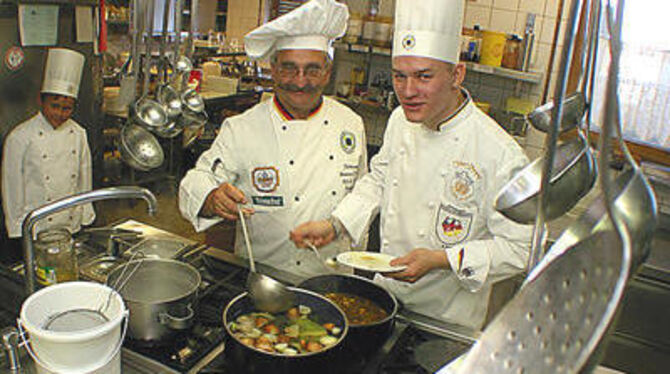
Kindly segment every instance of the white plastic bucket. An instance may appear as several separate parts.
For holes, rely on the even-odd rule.
[[[125,334],[128,318],[128,312],[120,295],[106,285],[90,282],[67,282],[47,287],[33,294],[25,300],[20,311],[19,328],[24,329],[29,336],[30,347],[26,347],[36,362],[39,372],[62,373],[121,373],[120,348]],[[43,328],[50,318],[57,314],[78,309],[87,309],[96,310],[105,304],[111,290],[112,294],[108,305],[103,312],[108,321],[91,328],[74,331],[51,331]],[[125,324],[122,332],[122,324],[125,319]]]

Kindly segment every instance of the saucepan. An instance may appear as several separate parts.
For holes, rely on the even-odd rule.
[[[585,139],[580,134],[578,138],[560,145],[556,151],[549,185],[546,191],[548,204],[547,205],[546,216],[548,220],[557,218],[572,208],[593,186],[597,175],[595,160]],[[542,171],[545,155],[532,162],[513,177],[501,190],[496,199],[495,208],[505,216],[519,223],[529,224],[534,222],[537,212],[537,201],[540,190]]]
[[[266,337],[261,332],[255,340],[248,340],[253,338],[245,337],[236,326],[240,324],[240,318],[256,311],[254,303],[246,291],[229,302],[223,312],[223,323],[225,328],[226,356],[230,358],[236,372],[257,373],[301,374],[325,372],[330,368],[345,360],[342,343],[348,334],[349,326],[343,311],[330,300],[314,292],[298,288],[288,287],[295,295],[296,307],[301,310],[308,309],[310,318],[319,323],[331,323],[340,329],[336,335],[336,340],[318,351],[291,355],[284,353],[270,352],[270,347],[262,347],[264,343],[258,340]],[[287,320],[283,314],[271,315],[274,320],[268,318],[266,313],[255,316],[273,321]],[[305,328],[299,331],[310,331]],[[260,329],[266,328],[264,323]]]
[[[186,263],[174,260],[145,258],[131,261],[114,269],[107,278],[107,285],[114,285],[126,267],[133,269],[137,267],[119,292],[128,307],[130,314],[127,334],[132,339],[155,344],[169,343],[169,338],[181,331],[190,328],[195,318],[197,294],[201,281],[201,277],[197,269]]]

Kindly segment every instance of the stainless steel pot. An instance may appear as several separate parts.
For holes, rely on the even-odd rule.
[[[150,341],[155,344],[163,342],[180,330],[188,329],[193,323],[195,315],[197,292],[202,279],[199,273],[193,266],[178,261],[165,259],[139,259],[125,264],[116,268],[107,278],[107,285],[123,284],[124,280],[117,282],[125,268],[129,267],[123,276],[131,275],[119,291],[130,312],[129,322],[127,335],[132,339],[144,341]],[[137,270],[133,271],[134,266],[139,266]]]

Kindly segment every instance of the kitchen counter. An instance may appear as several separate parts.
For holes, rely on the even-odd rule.
[[[387,342],[381,349],[379,354],[385,357],[392,356],[397,342],[401,337],[406,335],[410,328],[428,333],[434,336],[442,338],[462,348],[464,345],[472,345],[480,335],[480,333],[460,326],[452,325],[406,310],[401,310],[397,317],[396,329]],[[124,374],[167,372],[173,372],[160,365],[137,366],[138,354],[134,352],[124,348],[122,358]],[[247,261],[228,252],[214,248],[208,248],[202,255],[224,263],[228,263],[241,268],[247,268]],[[258,270],[284,282],[295,285],[303,279],[290,273],[258,263]],[[145,236],[158,235],[163,235],[167,233],[139,222],[129,220],[115,226],[144,232]],[[224,350],[223,343],[209,354],[207,360],[200,360],[208,362]],[[32,363],[24,352],[22,358],[28,369],[24,372],[35,372],[30,369]],[[602,372],[612,373],[609,369],[600,368]],[[0,362],[0,373],[4,368],[4,362]],[[204,366],[199,367],[188,372],[195,372]],[[667,240],[667,237],[662,237],[658,240]],[[216,365],[215,360],[208,365]],[[366,374],[369,371],[362,371]],[[376,364],[372,361],[371,365]]]

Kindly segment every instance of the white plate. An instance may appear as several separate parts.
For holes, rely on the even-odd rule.
[[[361,251],[353,251],[341,253],[337,256],[337,261],[345,265],[353,267],[357,269],[382,273],[387,272],[393,272],[405,270],[408,267],[404,265],[398,266],[392,266],[388,263],[395,258],[390,255],[382,253]]]

